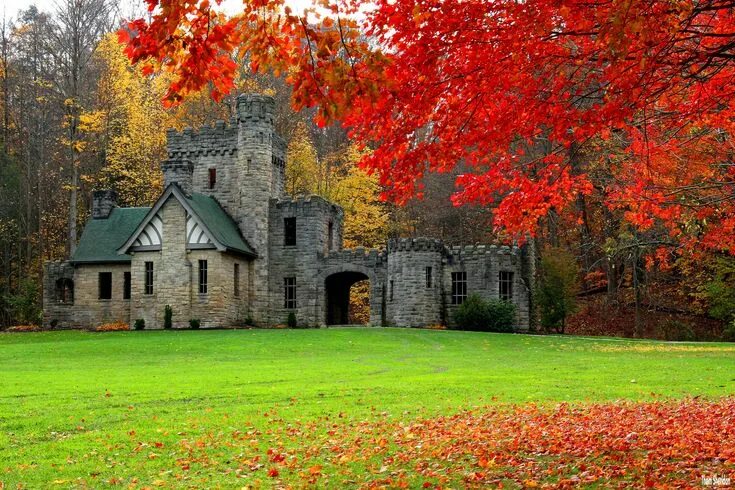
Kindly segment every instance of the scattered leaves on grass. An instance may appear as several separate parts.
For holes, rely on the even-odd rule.
[[[382,413],[371,421],[358,421],[332,416],[306,422],[280,419],[275,409],[270,411],[267,428],[242,427],[230,433],[208,433],[198,439],[180,438],[174,453],[177,468],[204,478],[215,471],[251,479],[269,477],[280,483],[321,487],[332,485],[371,488],[390,487],[395,488],[486,487],[491,486],[572,488],[582,485],[628,488],[697,486],[703,476],[719,475],[735,479],[735,398],[707,401],[695,398],[681,401],[629,402],[551,406],[521,405],[503,405],[461,412],[453,415],[409,421]]]

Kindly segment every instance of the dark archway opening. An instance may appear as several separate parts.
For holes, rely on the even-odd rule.
[[[369,287],[362,287],[352,288],[358,283],[362,284],[369,283],[369,278],[365,274],[357,272],[341,272],[328,276],[325,281],[325,288],[327,309],[326,314],[326,325],[347,325],[355,323],[367,323],[363,315],[358,315],[355,311],[351,312],[350,306],[351,290],[355,289],[354,293],[358,295],[363,294],[366,289],[369,293]],[[367,301],[369,305],[369,296]]]

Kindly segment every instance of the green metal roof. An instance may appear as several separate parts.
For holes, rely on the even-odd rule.
[[[137,207],[139,208],[114,208],[107,219],[91,219],[87,222],[76,250],[70,261],[77,263],[129,262],[132,256],[125,254],[118,254],[117,249],[123,245],[145,217],[151,208]]]
[[[256,252],[250,247],[242,237],[236,223],[219,204],[214,198],[201,194],[193,193],[190,198],[185,198],[195,215],[213,236],[211,238],[220,243],[229,250],[244,253],[249,255],[256,256]]]

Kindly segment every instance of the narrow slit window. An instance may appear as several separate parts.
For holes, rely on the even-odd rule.
[[[217,178],[217,169],[215,168],[209,168],[208,170],[209,182],[209,189],[214,189],[216,184]]]
[[[296,217],[290,217],[288,218],[284,218],[284,246],[296,246]]]
[[[392,301],[394,300],[394,280],[390,280],[389,289],[389,300]]]
[[[512,301],[513,297],[513,285],[514,273],[509,271],[499,271],[499,298],[504,301]]]
[[[123,299],[130,299],[131,295],[131,273],[129,272],[124,272],[123,297]]]
[[[432,288],[433,286],[433,272],[432,267],[428,266],[430,267],[426,267],[426,288]]]
[[[154,269],[153,270],[154,265],[153,262],[145,262],[145,277],[144,290],[146,295],[153,295],[154,273],[153,275]]]
[[[296,281],[295,277],[285,277],[284,280],[284,307],[287,309],[296,309]]]
[[[103,300],[107,300],[112,299],[112,272],[100,272],[98,276],[99,286],[99,299]]]
[[[328,226],[328,249],[329,251],[333,250],[334,246],[333,244],[334,242],[334,225],[332,221],[329,221]]]
[[[207,294],[208,288],[208,282],[207,284],[208,276],[208,269],[207,260],[199,260],[199,280],[198,282],[199,286],[198,291],[199,289],[199,294]]]
[[[233,276],[233,285],[234,289],[233,293],[235,297],[239,297],[240,295],[240,265],[236,263],[235,265],[234,263]]]
[[[467,274],[465,270],[460,272],[452,272],[452,286],[451,303],[454,305],[460,305],[466,300],[467,296]]]

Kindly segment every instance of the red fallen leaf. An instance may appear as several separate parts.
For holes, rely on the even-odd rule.
[[[274,467],[269,469],[268,474],[269,477],[275,478],[279,476],[279,472],[277,468]]]

